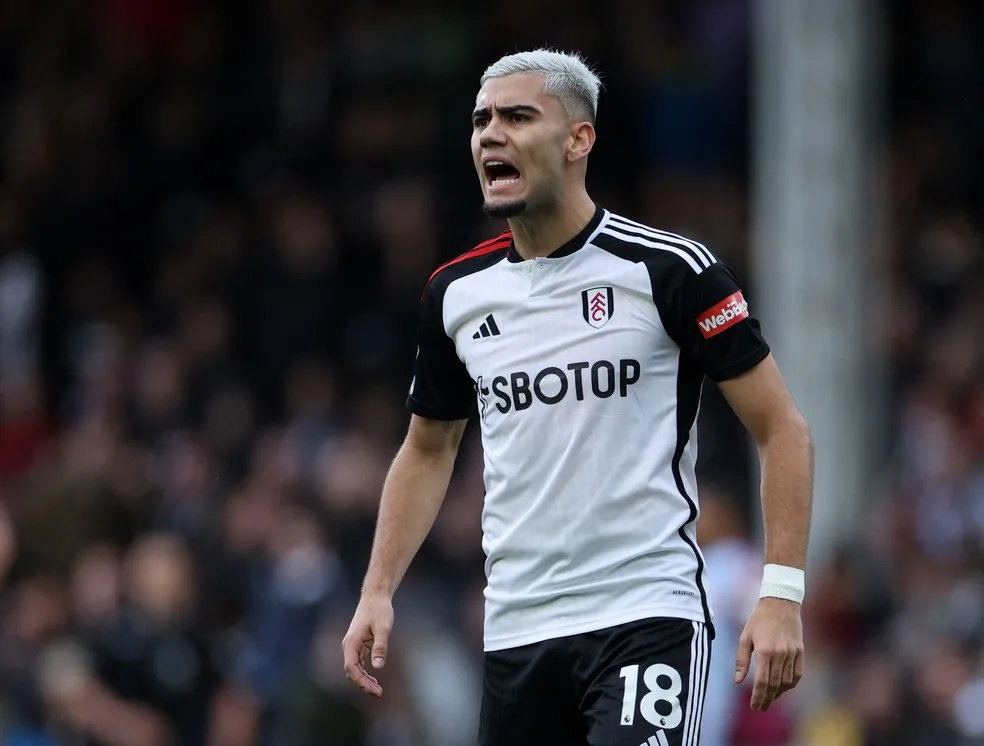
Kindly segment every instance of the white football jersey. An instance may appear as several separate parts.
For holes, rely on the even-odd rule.
[[[635,223],[599,208],[581,233],[547,257],[524,261],[515,251],[508,231],[439,268],[428,282],[421,302],[415,375],[407,403],[413,413],[430,419],[455,420],[479,416],[484,452],[486,493],[482,521],[487,580],[485,628],[485,650],[502,649],[653,617],[674,617],[711,623],[712,615],[705,589],[703,558],[695,540],[697,439],[695,428],[704,376],[719,381],[742,374],[764,359],[769,351],[731,270],[699,243]]]

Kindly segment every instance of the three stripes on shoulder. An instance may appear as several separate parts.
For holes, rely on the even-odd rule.
[[[680,235],[652,228],[617,215],[612,215],[602,232],[627,243],[632,243],[668,252],[676,255],[685,261],[695,273],[700,274],[718,261],[717,257],[704,245]]]

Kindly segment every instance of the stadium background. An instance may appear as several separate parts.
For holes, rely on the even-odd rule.
[[[798,260],[800,290],[838,278],[854,289],[838,302],[812,308],[806,295],[764,315],[765,334],[801,342],[778,347],[818,434],[819,469],[842,469],[843,489],[818,475],[818,535],[806,608],[808,679],[766,716],[737,715],[724,743],[751,746],[957,746],[979,742],[984,729],[984,366],[984,17],[975,0],[811,3],[851,15],[865,34],[849,36],[821,23],[784,27],[793,36],[763,52],[760,31],[785,12],[806,13],[803,0],[730,0],[509,1],[453,7],[438,0],[370,0],[344,4],[297,0],[1,0],[0,22],[0,735],[9,746],[318,744],[463,746],[471,742],[479,695],[482,565],[478,522],[482,497],[480,447],[472,427],[439,522],[398,595],[396,638],[381,703],[357,697],[342,676],[339,646],[364,569],[381,481],[407,422],[403,401],[412,369],[414,308],[423,282],[436,265],[502,228],[485,220],[468,155],[468,116],[482,68],[503,53],[543,45],[582,50],[606,80],[588,186],[604,206],[702,239],[747,278],[748,296],[766,310],[798,287],[775,268]],[[701,413],[702,538],[706,546],[747,530],[751,549],[757,535],[753,460],[740,427],[711,390]],[[825,110],[805,123],[849,145],[846,171],[777,174],[783,116]],[[783,185],[806,200],[816,235],[866,236],[837,254],[821,239],[766,252],[783,203],[762,198]],[[774,89],[765,82],[809,65],[814,57],[841,63],[842,85]],[[865,394],[826,426],[822,383]],[[802,385],[795,363],[820,353],[825,367],[816,389]],[[847,468],[850,453],[864,454],[861,468]]]

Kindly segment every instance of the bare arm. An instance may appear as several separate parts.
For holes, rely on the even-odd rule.
[[[261,708],[259,703],[252,694],[240,687],[230,683],[224,683],[213,696],[210,713],[207,740],[208,746],[250,746],[258,742],[258,728]]]
[[[16,532],[10,516],[5,507],[0,502],[0,587],[6,579],[8,572],[16,558],[18,549]]]
[[[812,510],[813,460],[813,445],[808,425],[796,407],[774,360],[771,355],[746,374],[719,384],[724,396],[757,443],[762,467],[762,482],[761,487],[765,545],[765,562],[805,569]]]
[[[443,503],[467,420],[449,421],[428,420],[415,415],[411,420],[408,434],[393,463],[384,484],[373,546],[359,604],[343,643],[346,675],[366,693],[379,697],[383,692],[377,680],[366,672],[363,662],[367,649],[371,649],[372,665],[378,669],[385,665],[389,636],[393,622],[392,598],[406,571],[431,528]]]
[[[90,679],[84,689],[63,704],[63,713],[76,728],[110,746],[169,746],[174,743],[173,734],[165,718],[155,710],[137,703],[126,701],[114,694],[98,680]]]
[[[410,564],[433,525],[446,495],[458,449],[467,421],[441,421],[429,420],[413,415],[406,438],[397,455],[385,480],[370,560],[363,586],[363,595],[381,594],[392,597]]]
[[[721,390],[758,445],[762,468],[762,498],[766,563],[805,569],[812,509],[813,449],[809,428],[793,401],[771,354],[746,374],[720,384]],[[747,677],[754,653],[756,666],[751,702],[752,709],[768,710],[774,700],[798,684],[804,669],[804,647],[800,604],[768,593],[760,601],[746,624],[739,641],[735,679],[739,684]]]

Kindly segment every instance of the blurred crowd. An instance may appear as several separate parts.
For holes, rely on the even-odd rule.
[[[478,427],[470,427],[443,512],[396,599],[397,630],[380,703],[357,697],[343,676],[339,648],[365,566],[382,480],[406,427],[417,299],[432,268],[504,228],[484,219],[468,152],[469,116],[481,70],[501,53],[543,45],[580,50],[603,71],[605,84],[588,186],[603,206],[701,239],[748,278],[749,3],[745,0],[505,0],[480,6],[425,0],[367,0],[341,4],[293,0],[2,0],[0,15],[0,743],[10,746],[306,746],[464,746],[472,742],[479,698],[483,574],[479,518],[483,494]],[[960,746],[984,742],[984,58],[984,12],[973,0],[886,2],[885,116],[875,164],[886,198],[886,241],[869,249],[883,292],[872,294],[872,357],[884,367],[885,444],[865,520],[832,563],[812,577],[806,609],[808,678],[767,716],[747,713],[747,692],[724,687],[710,698],[716,724],[708,746]],[[756,505],[738,423],[711,389],[701,415],[702,539],[721,617],[718,662],[730,673],[729,646],[754,595],[757,552],[744,529]]]

